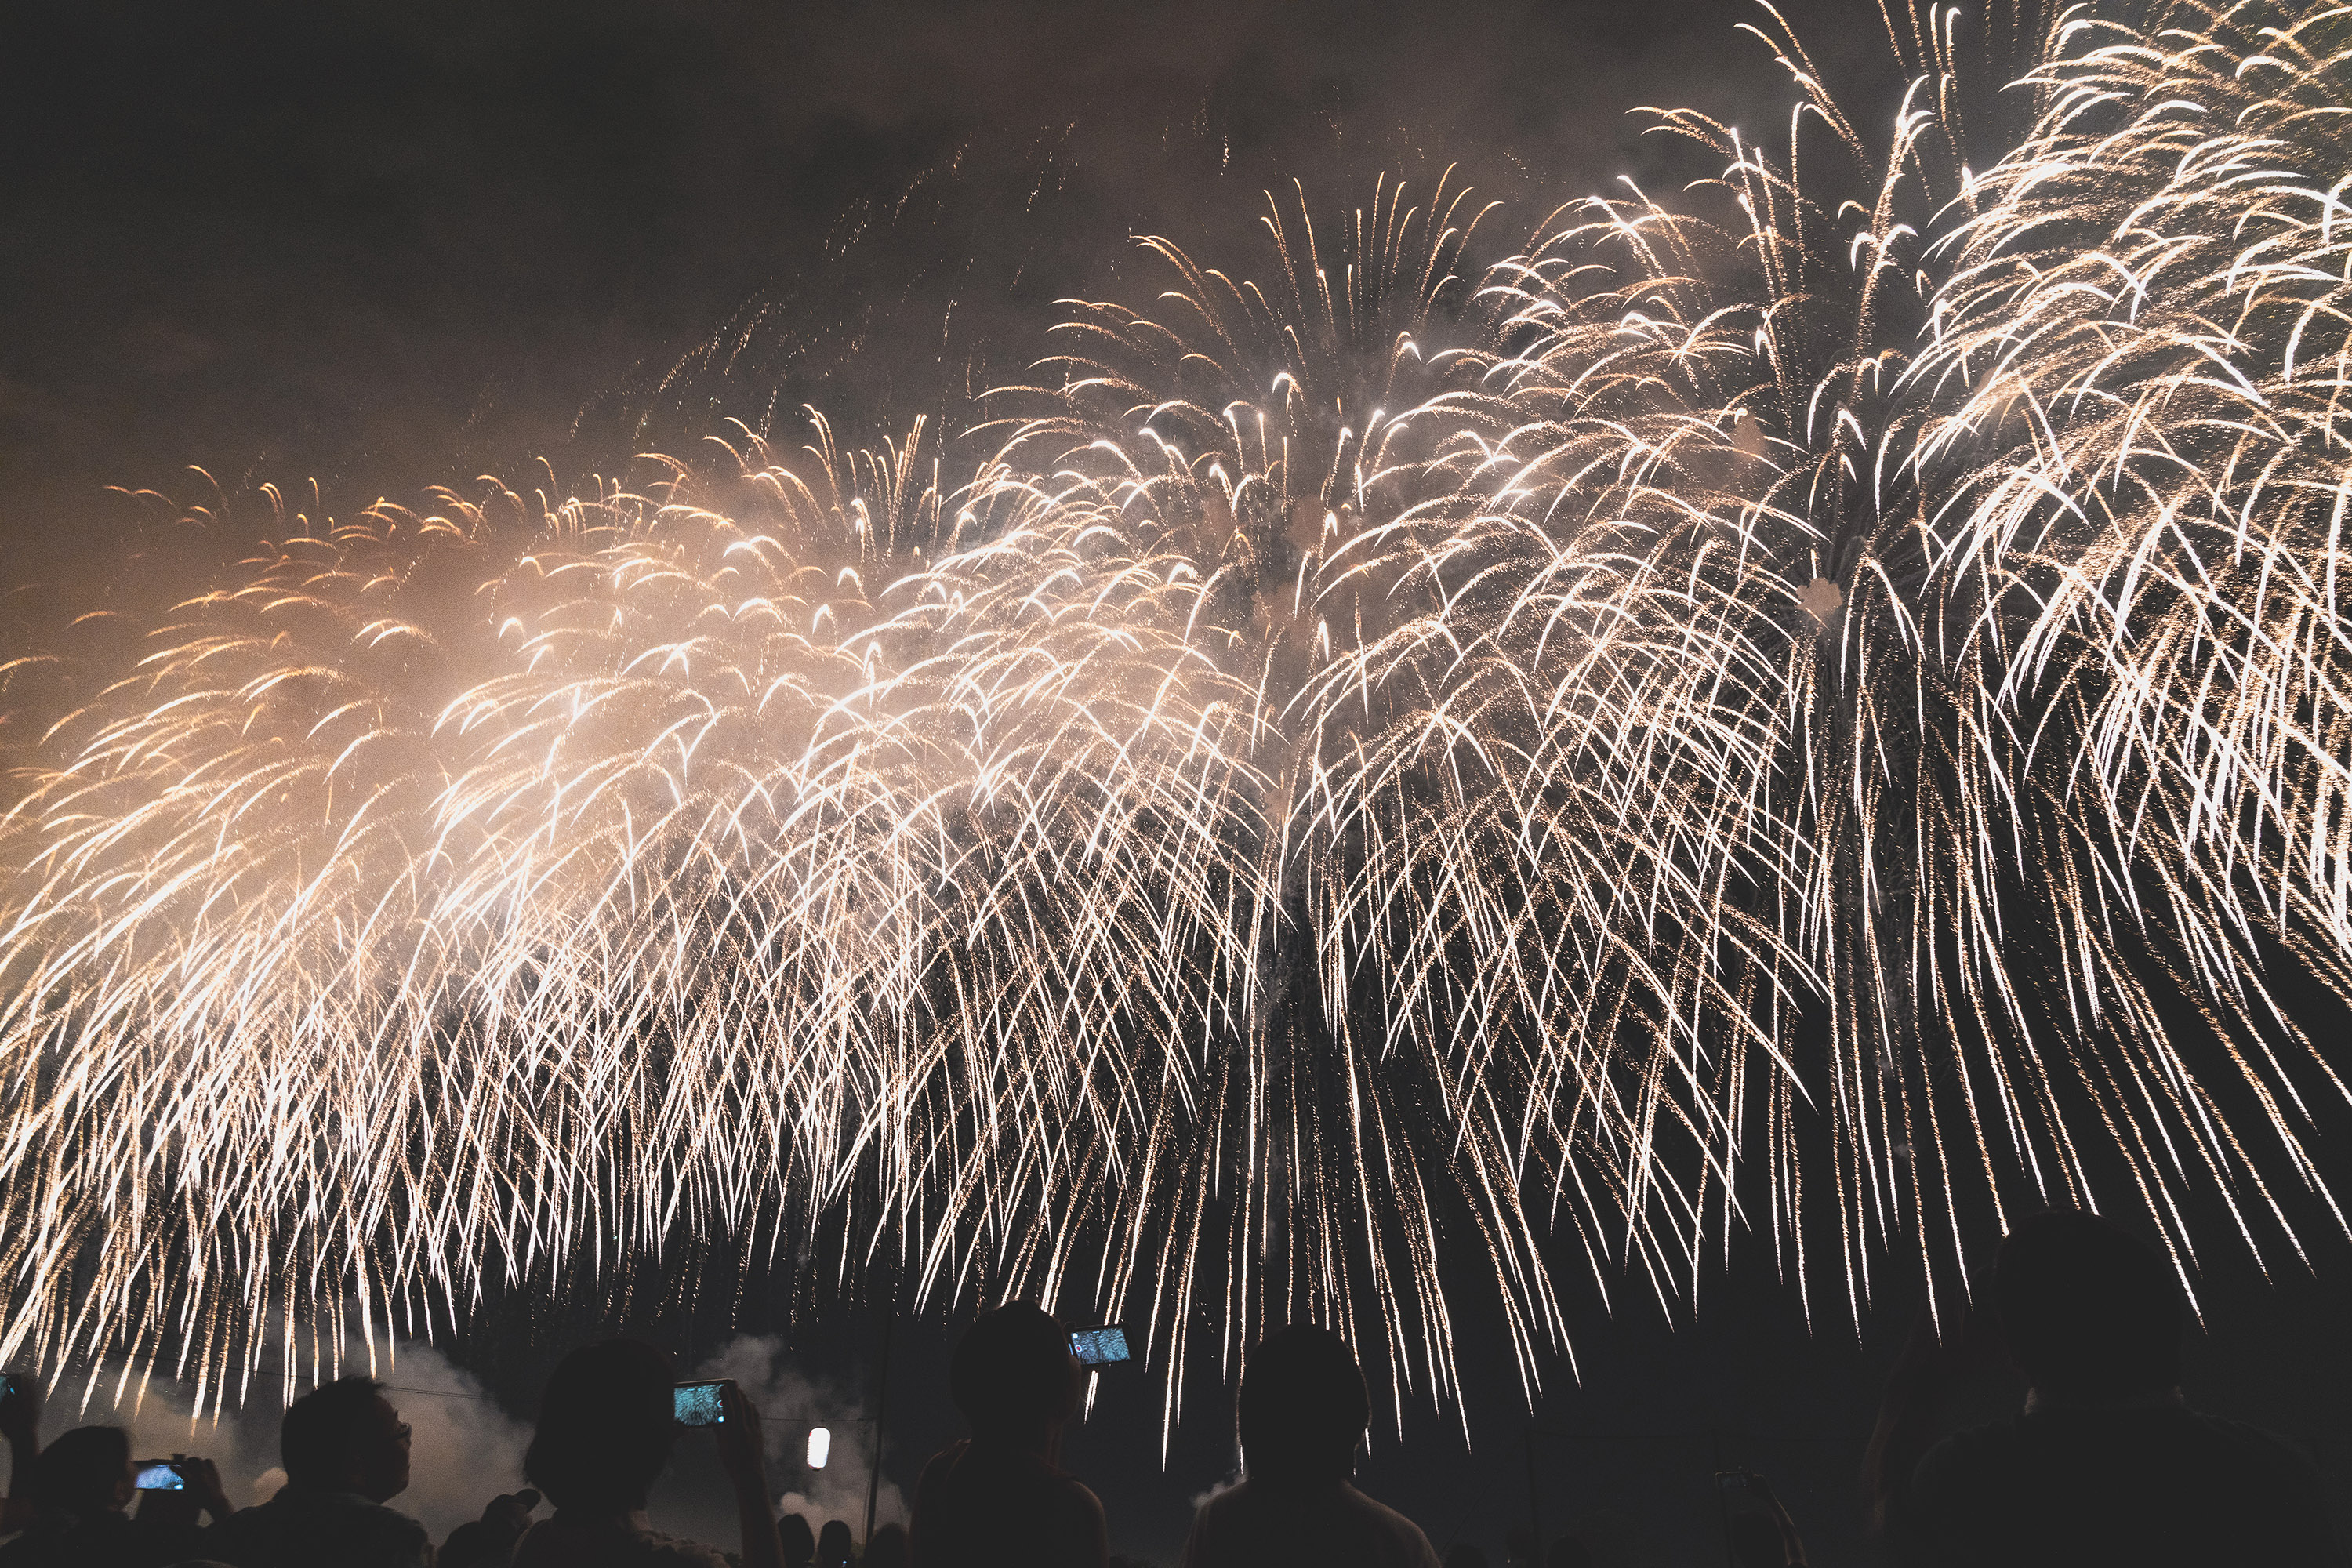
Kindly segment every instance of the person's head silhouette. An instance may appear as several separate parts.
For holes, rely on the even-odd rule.
[[[126,1508],[136,1495],[131,1480],[129,1436],[122,1427],[86,1426],[64,1433],[41,1452],[34,1463],[31,1479],[33,1500],[46,1519],[88,1519]]]
[[[2064,1211],[2025,1219],[2002,1243],[1997,1261],[1993,1305],[2009,1353],[2041,1396],[2074,1400],[2112,1400],[2161,1393],[2179,1384],[2180,1362],[2179,1298],[2169,1270],[2151,1247],[2087,1212]]]
[[[1046,1312],[1029,1303],[1013,1303],[977,1319],[957,1347],[950,1366],[951,1394],[979,1441],[1033,1447],[1047,1442],[1076,1410],[1081,1375],[1066,1331]]]
[[[1346,1343],[1328,1331],[1310,1325],[1294,1325],[1276,1331],[1260,1343],[1247,1363],[1238,1400],[1238,1430],[1249,1479],[1278,1485],[1337,1484],[1352,1475],[1356,1449],[1368,1422],[1369,1400],[1362,1374]]]
[[[826,1522],[817,1536],[816,1568],[848,1568],[854,1554],[853,1536],[848,1524],[842,1520],[834,1520]]]
[[[646,1493],[667,1462],[677,1432],[673,1398],[674,1367],[667,1354],[642,1341],[614,1339],[575,1349],[560,1361],[543,1390],[537,1430],[525,1456],[525,1475],[559,1510],[595,1515],[625,1514],[645,1507]]]
[[[780,1537],[786,1568],[807,1568],[814,1561],[817,1548],[814,1531],[805,1516],[796,1512],[784,1515],[779,1522]]]
[[[407,1489],[411,1471],[411,1430],[385,1396],[385,1385],[364,1376],[350,1376],[320,1385],[290,1404],[281,1421],[281,1461],[290,1485],[310,1491],[353,1493],[381,1504]]]

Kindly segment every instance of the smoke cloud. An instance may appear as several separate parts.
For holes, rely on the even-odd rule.
[[[780,1338],[745,1334],[731,1341],[691,1373],[695,1379],[729,1378],[738,1383],[761,1415],[770,1483],[781,1512],[803,1514],[814,1531],[834,1518],[846,1521],[861,1537],[875,1453],[871,1411],[865,1393],[834,1378],[811,1378],[788,1362]],[[726,1493],[708,1484],[707,1475],[716,1471],[697,1450],[709,1439],[688,1433],[650,1504],[656,1528],[726,1547],[735,1544],[735,1515]],[[908,1521],[908,1510],[899,1487],[886,1478],[878,1489],[876,1523]],[[806,1434],[819,1425],[832,1432],[831,1454],[823,1470],[806,1465]]]

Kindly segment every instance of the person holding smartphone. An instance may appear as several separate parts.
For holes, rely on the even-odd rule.
[[[655,1347],[635,1340],[615,1339],[575,1349],[561,1362],[544,1389],[538,1427],[525,1458],[525,1477],[556,1507],[554,1517],[533,1525],[515,1549],[512,1568],[725,1568],[726,1559],[711,1547],[659,1534],[650,1530],[645,1510],[648,1490],[667,1463],[678,1434],[681,1405],[699,1419],[716,1388],[716,1418],[709,1422],[722,1467],[737,1499],[742,1568],[784,1568],[781,1540],[769,1504],[760,1415],[733,1383],[688,1385],[690,1399],[681,1402],[670,1358]]]
[[[144,1489],[136,1484],[129,1435],[120,1426],[87,1426],[65,1433],[41,1451],[33,1468],[32,1489],[35,1519],[32,1529],[0,1549],[0,1568],[158,1568],[198,1554],[200,1511],[223,1520],[231,1511],[214,1466],[207,1460],[181,1458],[150,1466],[179,1484]],[[124,1513],[135,1498],[141,1503],[135,1519]]]

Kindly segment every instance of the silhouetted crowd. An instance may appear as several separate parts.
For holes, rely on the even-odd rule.
[[[279,1431],[285,1486],[260,1506],[233,1509],[209,1460],[172,1461],[178,1486],[142,1487],[123,1428],[85,1426],[38,1447],[33,1395],[21,1388],[0,1398],[0,1431],[13,1450],[0,1568],[1110,1568],[1105,1512],[1094,1491],[1058,1464],[1063,1430],[1077,1413],[1085,1381],[1065,1327],[1035,1306],[1013,1303],[981,1317],[956,1347],[950,1389],[971,1433],[930,1459],[916,1489],[911,1529],[885,1525],[859,1551],[845,1522],[774,1517],[758,1410],[731,1384],[719,1385],[718,1458],[738,1504],[738,1554],[654,1532],[645,1505],[678,1436],[676,1369],[665,1352],[635,1340],[611,1340],[572,1351],[549,1378],[523,1468],[530,1489],[499,1497],[436,1549],[423,1525],[388,1505],[409,1485],[412,1435],[380,1383],[355,1376],[319,1387],[289,1407]],[[2179,1390],[2181,1303],[2170,1271],[2153,1250],[2094,1215],[2060,1212],[2023,1222],[1999,1251],[1989,1323],[1921,1324],[1891,1379],[1863,1478],[1875,1539],[1898,1568],[2082,1568],[2085,1565],[2280,1568],[2341,1562],[2316,1469],[2279,1437],[2192,1409]],[[1370,1412],[1363,1374],[1347,1343],[1326,1329],[1297,1324],[1270,1334],[1248,1356],[1236,1405],[1244,1478],[1202,1502],[1183,1551],[1182,1568],[1442,1568],[1422,1529],[1351,1484]],[[1759,1478],[1738,1476],[1743,1506],[1727,1515],[1730,1555],[1740,1568],[1781,1568],[1808,1562],[1799,1524]],[[2005,1421],[1938,1437],[1936,1409],[1960,1379],[2001,1352],[2031,1383],[2023,1408]],[[1568,1537],[1541,1554],[1546,1568],[1590,1568],[1584,1545]],[[1485,1568],[1475,1549],[1456,1548],[1443,1568]]]

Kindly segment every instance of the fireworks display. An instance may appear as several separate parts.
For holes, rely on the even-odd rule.
[[[455,1324],[485,1289],[626,1269],[690,1242],[862,1279],[886,1259],[911,1300],[1035,1296],[1129,1321],[1164,1368],[1172,1423],[1188,1365],[1293,1315],[1343,1321],[1398,1403],[1452,1395],[1464,1314],[1503,1324],[1526,1377],[1566,1342],[1565,1293],[1631,1285],[1681,1303],[1740,1230],[1769,1235],[1797,1288],[1855,1314],[1888,1258],[1945,1284],[2021,1204],[2087,1201],[2147,1215],[2195,1279],[2184,1193],[2218,1194],[2257,1253],[2341,1219],[2311,1149],[2346,1086],[2281,993],[2352,998],[2352,623],[2336,584],[2352,500],[2352,156],[2343,11],[2173,5],[2143,11],[1888,13],[1911,88],[1881,133],[1849,120],[1792,37],[1777,38],[1799,100],[1777,149],[1682,110],[1658,122],[1719,153],[1722,175],[1667,203],[1631,191],[1570,203],[1514,244],[1473,195],[1383,183],[1336,220],[1297,191],[1273,197],[1251,269],[1221,269],[1157,240],[1148,299],[1074,304],[1033,384],[991,392],[971,427],[783,451],[737,427],[722,458],[572,498],[496,488],[330,522],[286,514],[259,555],[86,681],[16,780],[0,839],[0,1356],[172,1366],[234,1389],[275,1345],[287,1373],[347,1334]]]

